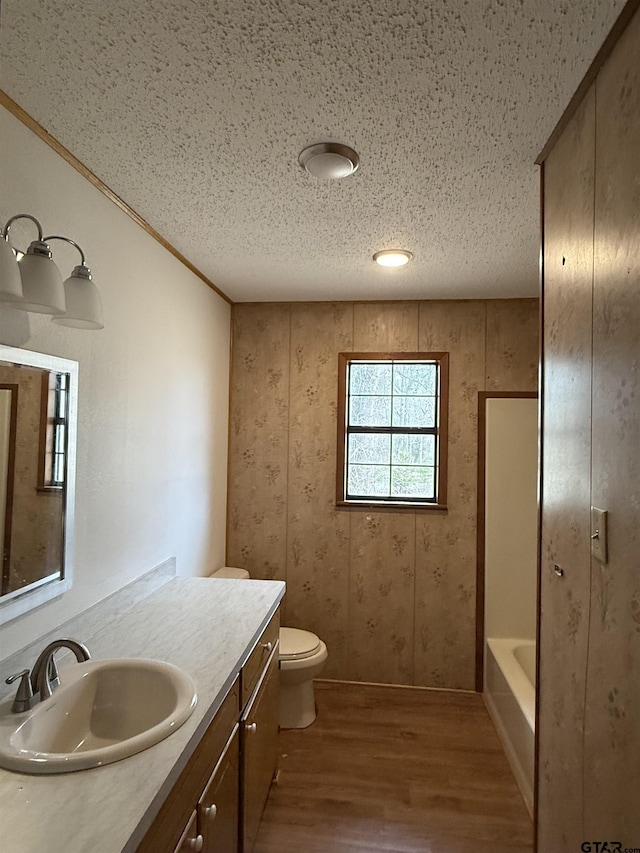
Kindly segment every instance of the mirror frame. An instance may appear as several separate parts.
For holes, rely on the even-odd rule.
[[[0,361],[69,374],[67,438],[66,475],[63,511],[63,528],[64,534],[62,576],[57,580],[44,580],[31,586],[24,591],[20,590],[0,598],[0,626],[5,624],[60,596],[71,588],[73,579],[74,547],[75,493],[78,383],[79,363],[72,360],[0,344]]]

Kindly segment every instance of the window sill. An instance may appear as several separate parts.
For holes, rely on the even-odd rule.
[[[354,501],[336,501],[336,506],[338,509],[359,510],[393,511],[406,510],[432,511],[447,512],[449,507],[445,504],[440,504],[413,502]]]

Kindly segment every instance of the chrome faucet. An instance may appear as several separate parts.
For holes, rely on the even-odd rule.
[[[13,712],[19,713],[31,709],[37,702],[47,700],[60,684],[54,656],[57,650],[61,648],[67,648],[73,652],[78,662],[90,660],[90,654],[86,646],[78,641],[68,638],[62,638],[51,642],[43,650],[38,657],[31,672],[26,669],[6,679],[6,684],[11,684],[19,678],[21,679],[12,708]]]

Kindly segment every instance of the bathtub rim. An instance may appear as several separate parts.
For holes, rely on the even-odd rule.
[[[534,735],[536,726],[536,690],[513,653],[514,649],[518,646],[536,646],[535,640],[524,638],[486,638],[486,644],[503,675]]]

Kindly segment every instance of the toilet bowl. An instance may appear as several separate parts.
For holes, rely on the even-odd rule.
[[[317,637],[314,633],[296,628],[281,627],[279,634],[280,706],[279,713],[280,728],[305,728],[311,725],[316,718],[316,712],[313,681],[322,671],[328,656],[326,644]],[[250,579],[249,573],[245,570],[233,567],[224,567],[210,576],[219,578]]]
[[[313,679],[318,676],[324,667],[328,654],[326,645],[312,632],[294,628],[282,627],[280,631],[279,665],[280,673],[280,728],[306,728],[316,720],[316,712]]]

